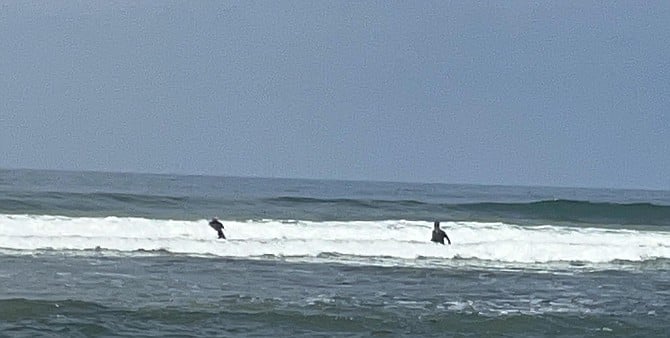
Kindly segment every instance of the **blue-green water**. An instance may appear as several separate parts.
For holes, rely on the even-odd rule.
[[[670,192],[648,191],[360,182],[6,170],[0,170],[0,336],[171,336],[496,336],[666,336],[670,317]],[[448,247],[428,242],[433,220],[439,220],[454,244]],[[220,242],[206,220],[215,215],[222,220],[228,240]]]

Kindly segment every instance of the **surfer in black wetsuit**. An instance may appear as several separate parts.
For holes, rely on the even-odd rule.
[[[444,244],[444,239],[446,238],[449,245],[452,243],[446,233],[442,230],[440,229],[440,225],[439,221],[435,221],[434,224],[434,229],[432,233],[432,236],[431,241],[438,243]]]
[[[210,226],[217,231],[219,240],[220,239],[226,239],[225,235],[223,233],[222,229],[224,228],[221,222],[215,217],[209,223]]]

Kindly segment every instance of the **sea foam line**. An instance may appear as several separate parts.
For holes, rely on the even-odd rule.
[[[443,246],[429,242],[432,222],[396,220],[378,221],[328,222],[264,220],[254,221],[224,221],[225,232],[230,241],[217,241],[215,232],[207,224],[207,220],[189,221],[110,217],[100,218],[33,215],[0,215],[0,248],[15,250],[88,250],[98,248],[128,252],[140,250],[162,250],[175,253],[232,257],[319,257],[324,253],[370,258],[381,257],[407,260],[418,259],[451,259],[455,258],[520,263],[563,262],[579,262],[602,263],[616,261],[640,261],[670,258],[670,232],[617,229],[570,227],[548,225],[531,227],[500,223],[456,222],[443,222],[442,227],[451,238],[453,245]]]

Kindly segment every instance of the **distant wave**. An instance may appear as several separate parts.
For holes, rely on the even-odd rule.
[[[568,200],[548,200],[512,203],[489,202],[475,203],[433,203],[409,199],[402,200],[380,199],[320,198],[293,196],[265,197],[239,199],[232,197],[226,199],[203,196],[173,196],[100,192],[86,193],[64,192],[8,192],[0,196],[0,213],[13,214],[59,215],[96,217],[105,216],[193,219],[218,215],[240,220],[253,218],[298,219],[319,221],[342,220],[375,220],[398,219],[429,220],[433,219],[526,224],[603,225],[670,226],[670,206],[647,203],[616,203]]]
[[[628,204],[569,200],[547,200],[527,203],[487,203],[465,204],[453,206],[460,209],[478,212],[489,215],[499,215],[503,217],[511,217],[549,220],[570,221],[588,223],[621,224],[626,225],[633,224],[656,225],[670,225],[670,206],[657,205],[649,203],[632,203]]]
[[[431,204],[413,200],[390,200],[368,199],[324,199],[305,197],[301,197],[281,196],[283,197],[269,198],[264,200],[269,203],[290,205],[293,204],[327,204],[343,206],[361,207],[380,208],[392,206],[407,206],[411,207],[416,206],[426,206]]]
[[[105,202],[116,202],[120,203],[174,205],[184,202],[186,198],[169,196],[137,194],[97,192],[90,193],[70,192],[53,192],[23,193],[18,193],[8,194],[8,196],[0,200],[4,203],[13,203],[20,206],[24,199],[32,197],[39,197],[41,200],[54,202],[63,201],[70,203],[70,201],[91,201],[92,203],[99,204]],[[25,204],[34,206],[36,203]]]
[[[191,255],[247,258],[280,257],[309,257],[315,259],[353,261],[363,264],[374,264],[403,261],[418,265],[461,259],[521,264],[561,262],[581,262],[592,264],[623,261],[642,262],[660,259],[670,259],[670,232],[557,226],[523,226],[501,223],[459,222],[444,222],[443,226],[454,244],[449,247],[429,242],[431,222],[398,220],[331,222],[298,221],[289,223],[279,220],[241,221],[224,221],[228,241],[219,241],[205,220],[187,221],[109,217],[101,218],[23,215],[0,215],[0,249],[29,253],[39,250],[91,251],[108,250],[131,253],[173,253]]]
[[[92,215],[115,215],[123,216],[152,214],[152,210],[156,209],[167,210],[177,208],[182,208],[190,204],[195,205],[205,202],[203,200],[186,197],[164,196],[160,195],[96,192],[89,193],[71,192],[10,192],[0,197],[0,212],[9,213],[44,214],[58,214],[71,215],[81,213]]]
[[[289,205],[309,204],[318,205],[323,204],[345,206],[357,208],[364,207],[382,209],[391,209],[404,208],[435,211],[452,211],[456,218],[493,221],[518,220],[533,220],[560,221],[593,224],[650,225],[670,226],[670,206],[660,205],[649,203],[619,203],[595,202],[572,200],[548,200],[520,203],[500,203],[496,202],[449,204],[438,204],[426,203],[414,200],[398,200],[324,199],[297,197],[279,197],[266,200],[270,203]]]

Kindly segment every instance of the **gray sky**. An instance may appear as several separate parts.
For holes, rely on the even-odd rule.
[[[2,1],[0,11],[0,167],[338,179],[670,189],[670,2],[513,1],[482,3],[466,1],[209,1],[112,1]]]

